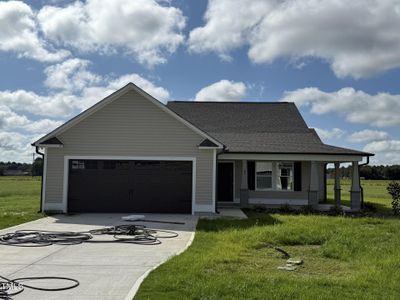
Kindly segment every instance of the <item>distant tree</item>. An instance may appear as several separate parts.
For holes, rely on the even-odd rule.
[[[366,165],[360,167],[360,176],[366,179],[375,180],[385,180],[383,179],[392,180],[400,180],[400,165],[384,166],[383,165],[377,166]],[[343,178],[344,177],[351,178],[352,172],[352,165],[347,167],[340,167],[340,173]],[[333,177],[334,172],[333,168],[327,170],[327,173]]]
[[[35,176],[41,176],[43,173],[43,159],[41,158],[36,158],[33,163],[32,168],[32,175]]]
[[[400,166],[398,165],[393,165],[395,166],[391,166],[387,167],[385,174],[386,173],[387,180],[388,179],[392,180],[396,180],[400,179]]]

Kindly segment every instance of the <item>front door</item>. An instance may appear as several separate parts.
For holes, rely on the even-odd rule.
[[[234,186],[234,163],[232,162],[219,162],[218,165],[218,173],[217,180],[218,178],[217,191],[217,201],[233,202],[233,198],[234,194],[233,192]]]

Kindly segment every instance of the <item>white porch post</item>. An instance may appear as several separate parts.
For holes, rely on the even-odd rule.
[[[341,205],[341,194],[340,175],[340,163],[335,163],[335,175],[334,192],[334,196],[335,204],[340,207]]]
[[[242,160],[241,177],[240,196],[240,206],[243,207],[247,207],[248,205],[249,192],[248,189],[248,177],[247,164],[247,160]]]
[[[310,179],[309,196],[308,202],[313,208],[318,209],[319,197],[318,193],[319,189],[319,182],[318,173],[319,175],[318,168],[318,163],[312,160],[311,165]]]
[[[359,211],[361,208],[361,193],[360,184],[359,169],[358,162],[353,162],[352,165],[352,184],[350,193],[351,207],[352,210]]]

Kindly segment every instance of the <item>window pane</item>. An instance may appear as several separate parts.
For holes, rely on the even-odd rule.
[[[280,188],[280,189],[285,190],[292,190],[292,186],[293,182],[292,181],[292,177],[281,177],[279,178],[280,182],[280,185],[279,184],[278,187],[280,186]]]
[[[282,190],[292,190],[293,188],[293,167],[291,163],[278,163],[277,182],[277,189]]]
[[[257,162],[256,165],[256,174],[259,175],[272,175],[272,163],[270,162]]]
[[[268,189],[272,188],[272,177],[270,176],[258,176],[257,179],[257,189]]]
[[[72,161],[72,169],[85,169],[85,164],[83,160],[76,160]]]

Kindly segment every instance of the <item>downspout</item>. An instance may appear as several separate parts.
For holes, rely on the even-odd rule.
[[[364,199],[363,186],[361,184],[360,167],[361,167],[369,164],[370,158],[371,157],[367,156],[367,161],[365,163],[361,164],[358,165],[359,173],[359,184],[361,192],[361,208],[363,208],[364,204]]]
[[[44,171],[44,153],[40,152],[38,146],[36,146],[35,149],[37,154],[41,156],[43,164],[42,163],[43,168],[41,176],[41,186],[40,203],[40,209],[38,213],[41,213],[43,209],[42,205],[43,201],[43,184],[44,175],[43,177]]]

